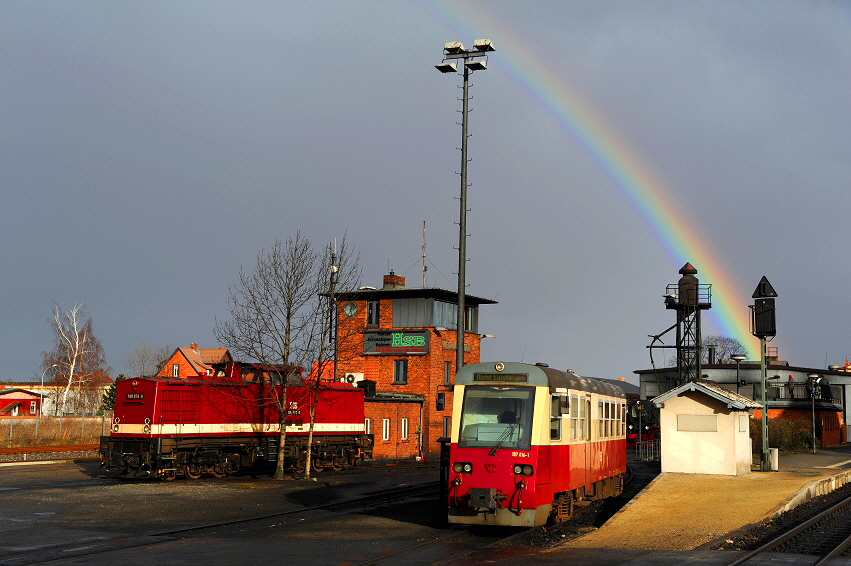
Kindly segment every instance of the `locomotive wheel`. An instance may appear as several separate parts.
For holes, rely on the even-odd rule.
[[[187,477],[194,480],[200,479],[201,475],[200,470],[194,469],[191,465],[187,464],[184,469],[184,472]]]
[[[556,496],[554,503],[554,512],[552,518],[554,523],[560,523],[568,521],[572,516],[574,509],[574,499],[572,493],[566,493]]]

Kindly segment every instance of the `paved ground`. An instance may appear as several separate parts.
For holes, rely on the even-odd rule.
[[[730,563],[742,553],[734,551],[710,551],[707,542],[767,517],[798,500],[806,500],[814,483],[839,475],[851,475],[851,446],[780,458],[781,471],[730,477],[700,475],[662,474],[601,528],[564,545],[546,550],[530,548],[495,549],[486,556],[477,557],[476,563],[515,564],[534,561],[536,565],[649,566],[683,564],[721,565]],[[190,482],[141,482],[118,490],[111,481],[92,487],[88,468],[77,469],[77,478],[63,473],[63,481],[74,483],[74,498],[59,505],[54,489],[62,487],[34,470],[20,475],[15,467],[2,468],[8,509],[0,515],[4,539],[39,547],[49,542],[41,539],[47,527],[55,536],[63,533],[84,545],[90,537],[113,539],[116,545],[150,527],[153,520],[161,527],[191,522],[202,508],[228,498],[226,492],[236,490],[243,493],[238,506],[218,512],[223,519],[254,504],[263,510],[303,505],[313,489],[300,483],[278,497],[270,482],[244,484],[238,481]],[[245,533],[240,540],[217,537],[175,541],[155,547],[129,547],[100,555],[101,563],[211,564],[272,563],[285,555],[291,564],[338,564],[341,552],[353,563],[435,535],[441,528],[423,520],[436,514],[425,505],[412,517],[385,517],[382,513],[346,516],[325,527],[329,532],[316,532],[317,526],[305,524],[301,543],[306,553],[295,552],[297,536],[285,542],[277,538]],[[771,555],[771,564],[813,564],[812,556]],[[328,481],[323,487],[356,491],[367,486],[357,480],[336,486]],[[136,508],[134,521],[122,521],[124,505]],[[66,564],[91,563],[92,558],[69,558],[56,562]],[[384,478],[371,477],[367,483],[371,489]],[[831,565],[851,565],[851,561],[835,560]],[[406,563],[401,558],[388,564]]]

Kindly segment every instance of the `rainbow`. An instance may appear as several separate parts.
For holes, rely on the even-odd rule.
[[[472,6],[449,1],[429,5],[432,14],[469,38],[487,37],[493,40],[499,63],[493,67],[507,73],[540,104],[600,168],[644,220],[668,254],[677,271],[688,261],[697,269],[700,281],[712,283],[712,307],[709,316],[720,334],[736,338],[749,349],[749,357],[753,360],[759,349],[750,333],[749,299],[706,242],[711,241],[699,233],[659,178],[635,154],[563,77],[556,75],[511,30],[511,26],[499,21],[486,9],[467,12]]]

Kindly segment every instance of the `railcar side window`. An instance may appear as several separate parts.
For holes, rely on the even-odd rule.
[[[551,397],[550,433],[551,440],[561,440],[561,397],[556,395]]]
[[[465,391],[459,431],[459,447],[495,447],[529,449],[531,445],[531,436],[534,388],[530,387],[502,386],[471,386],[466,386]]]
[[[580,408],[579,424],[580,426],[580,440],[590,440],[590,427],[591,405],[591,401],[587,399],[581,403]]]
[[[611,413],[612,405],[608,400],[605,404],[606,433],[605,435],[607,438],[612,436],[612,417]]]
[[[579,404],[577,400],[578,399],[576,395],[572,395],[570,405],[570,415],[571,427],[570,440],[575,441],[579,439]]]

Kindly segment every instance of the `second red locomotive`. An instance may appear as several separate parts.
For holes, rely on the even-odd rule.
[[[278,397],[283,389],[261,365],[230,364],[214,376],[183,379],[140,377],[120,381],[116,385],[116,403],[109,436],[101,437],[102,466],[121,475],[156,477],[169,480],[182,475],[194,479],[206,474],[219,477],[246,468],[275,463],[281,426]],[[286,467],[303,469],[307,450],[311,407],[315,401],[315,414],[311,465],[316,472],[326,468],[341,469],[355,464],[358,459],[371,457],[372,437],[364,432],[364,390],[347,383],[301,383],[287,385],[285,461]]]
[[[451,523],[517,526],[530,527],[569,519],[577,502],[619,495],[623,488],[626,465],[626,403],[624,391],[619,387],[539,364],[533,365],[509,362],[495,362],[464,366],[456,375],[448,482],[448,518]]]

